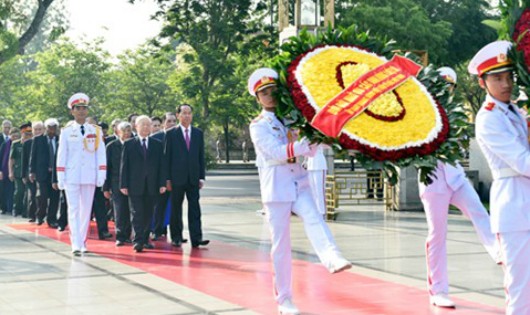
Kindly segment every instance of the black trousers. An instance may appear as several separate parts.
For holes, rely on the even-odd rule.
[[[47,218],[47,224],[55,224],[57,221],[57,214],[59,203],[59,198],[60,194],[58,190],[53,189],[51,179],[51,173],[49,179],[42,181],[37,181],[36,185],[37,191],[36,190],[37,209],[36,216],[39,221],[43,221],[46,216]]]
[[[170,192],[166,192],[158,197],[158,199],[154,214],[154,220],[153,233],[158,236],[167,234],[167,227],[165,224],[165,219],[167,204],[170,196]]]
[[[96,187],[94,193],[94,197],[93,202],[92,211],[96,220],[98,232],[99,236],[109,232],[108,227],[107,211],[105,204],[105,198],[101,187]]]
[[[202,234],[201,211],[199,201],[200,196],[198,185],[192,185],[188,184],[183,186],[173,186],[171,194],[172,207],[170,223],[170,227],[171,237],[173,241],[177,241],[182,240],[183,221],[182,220],[182,212],[184,196],[186,196],[188,204],[188,225],[190,237],[192,245],[195,245],[202,240]]]
[[[29,218],[35,220],[36,218],[36,211],[37,207],[36,196],[36,184],[34,181],[33,183],[28,180],[26,184],[26,190],[25,201],[27,212]]]
[[[111,198],[112,198],[114,212],[116,235],[116,239],[123,242],[130,239],[131,233],[131,216],[128,197],[122,194],[120,190],[116,189],[117,190],[113,190]]]
[[[131,214],[132,219],[131,219],[134,232],[134,238],[132,242],[145,245],[148,241],[153,214],[157,199],[157,195],[149,195],[146,190],[143,194],[137,195],[129,195],[129,203]]]
[[[64,228],[66,227],[68,223],[67,206],[66,194],[64,190],[60,190],[59,213],[60,211],[59,217],[57,222],[59,226],[60,227]]]

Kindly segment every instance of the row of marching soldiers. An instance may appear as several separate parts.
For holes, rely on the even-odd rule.
[[[133,243],[133,249],[138,252],[155,247],[150,240],[156,240],[167,234],[168,226],[166,211],[169,203],[174,209],[171,213],[171,237],[173,245],[179,247],[188,240],[182,238],[182,196],[187,195],[189,211],[188,219],[193,247],[208,245],[208,241],[202,239],[199,199],[199,191],[204,182],[204,144],[201,131],[191,126],[191,105],[179,106],[178,111],[184,110],[184,122],[175,129],[178,114],[167,112],[163,119],[132,114],[124,121],[116,119],[110,124],[115,134],[107,137],[108,125],[102,123],[98,125],[88,114],[89,97],[79,92],[70,98],[68,106],[74,119],[64,126],[59,136],[59,122],[54,117],[42,122],[27,123],[15,129],[7,119],[2,123],[3,131],[0,137],[0,159],[2,163],[0,187],[0,206],[2,213],[25,217],[39,225],[47,223],[48,227],[64,231],[68,224],[72,243],[72,253],[77,256],[87,251],[86,243],[91,217],[96,220],[99,240],[113,237],[108,228],[108,217],[115,220],[117,246]],[[183,133],[183,147],[189,150],[184,154],[170,145],[170,151],[180,155],[178,162],[188,159],[194,159],[198,163],[186,163],[197,167],[186,167],[189,171],[185,179],[177,182],[173,193],[168,192],[175,181],[168,177],[177,167],[170,166],[166,157],[164,143],[167,131],[184,128],[194,138],[186,138]],[[170,203],[174,194],[177,202]],[[189,149],[193,139],[193,150]]]

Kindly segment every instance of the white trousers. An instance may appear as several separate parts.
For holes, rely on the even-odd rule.
[[[530,231],[499,233],[497,236],[501,245],[501,252],[505,274],[504,277],[504,284],[506,295],[506,315],[530,315],[530,309]]]
[[[292,277],[290,228],[291,210],[302,219],[306,234],[311,243],[313,248],[324,266],[328,266],[333,259],[340,255],[332,235],[328,227],[321,216],[317,211],[310,189],[304,189],[298,192],[297,200],[294,202],[269,202],[264,204],[271,234],[272,244],[271,253],[274,271],[274,282],[275,294],[277,302],[281,303],[287,298],[292,298]]]
[[[426,242],[426,251],[428,286],[430,295],[441,294],[448,294],[449,286],[448,281],[446,244],[448,211],[450,203],[460,209],[465,216],[470,219],[478,235],[481,242],[491,257],[495,260],[499,250],[499,246],[495,236],[491,231],[489,217],[476,192],[469,182],[466,181],[458,190],[453,192],[449,187],[446,193],[438,193],[426,192],[422,195],[421,199],[424,206],[428,227],[428,234]]]
[[[95,185],[84,184],[78,185],[70,184],[66,184],[65,187],[68,209],[68,222],[69,226],[72,251],[79,250],[86,250],[86,241],[91,215],[94,193],[95,189]]]
[[[314,200],[317,207],[318,211],[323,216],[326,212],[325,186],[326,170],[311,170],[313,171],[308,171],[310,184]]]

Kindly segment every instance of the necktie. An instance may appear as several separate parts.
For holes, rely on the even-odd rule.
[[[146,139],[145,137],[143,140],[142,138],[142,146],[144,158],[145,160],[147,155],[147,150]]]
[[[189,151],[190,147],[190,142],[189,131],[186,127],[185,132],[185,140],[188,151]]]
[[[517,115],[517,114],[514,108],[511,104],[508,104],[508,108],[513,114]]]
[[[52,138],[48,138],[49,152],[49,169],[52,170],[54,165],[55,156],[55,152],[53,144],[53,142]]]
[[[81,125],[80,129],[81,127],[81,133],[84,137],[85,132],[84,125]]]

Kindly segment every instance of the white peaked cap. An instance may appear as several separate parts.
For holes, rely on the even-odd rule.
[[[270,86],[276,85],[275,79],[278,79],[278,73],[274,70],[270,68],[261,68],[254,71],[251,75],[248,80],[248,91],[252,96],[256,96],[256,92],[260,91]]]
[[[508,59],[507,54],[512,45],[512,43],[508,41],[496,41],[486,45],[478,52],[475,55],[468,65],[468,73],[480,76],[486,73],[498,73],[510,70],[512,69],[512,61]]]
[[[457,75],[454,69],[453,69],[449,67],[442,67],[436,70],[440,73],[440,75],[441,77],[445,79],[448,83],[456,84],[457,82]]]
[[[74,105],[75,106],[89,106],[89,102],[90,100],[88,96],[86,94],[82,93],[76,93],[70,97],[67,104],[69,109],[72,109]]]

